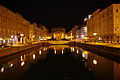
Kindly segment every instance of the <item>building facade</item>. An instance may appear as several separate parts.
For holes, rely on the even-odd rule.
[[[48,30],[44,25],[40,25],[38,26],[35,22],[34,24],[30,24],[29,29],[29,34],[30,42],[36,42],[42,40],[46,40],[48,35]]]
[[[65,38],[65,28],[59,27],[57,28],[52,28],[52,37],[57,40],[60,40]]]
[[[40,40],[44,40],[49,39],[47,37],[49,36],[48,29],[43,25],[38,25],[38,26],[40,29]]]
[[[90,15],[93,15],[89,17],[87,21],[87,33],[88,37],[92,40],[101,40],[105,42],[119,42],[120,36],[120,4],[113,4],[111,5],[106,8],[101,10],[99,9],[94,12]]]
[[[82,25],[80,29],[80,40],[82,40],[86,38],[87,34],[87,25]]]
[[[26,43],[28,39],[29,35],[29,28],[28,30],[29,26],[29,22],[25,19],[23,17],[23,15],[22,17],[19,13],[15,13],[5,7],[1,5],[0,6],[0,45],[3,43],[11,44]]]
[[[29,27],[29,41],[31,42],[35,42],[41,40],[39,39],[40,37],[40,33],[41,31],[39,27],[37,27],[37,24],[33,23],[35,24],[30,24]]]

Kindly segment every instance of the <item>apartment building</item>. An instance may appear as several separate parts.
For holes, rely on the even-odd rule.
[[[97,40],[103,40],[105,42],[119,42],[120,36],[120,4],[111,4],[111,5],[101,10],[102,9],[97,9],[96,11],[92,13],[90,17],[88,18],[87,23],[87,33],[88,37],[92,40],[92,39]]]

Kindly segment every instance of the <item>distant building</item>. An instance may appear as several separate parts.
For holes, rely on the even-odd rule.
[[[57,40],[60,40],[65,38],[65,28],[64,28],[58,27],[60,28],[52,28],[52,37]]]
[[[71,34],[72,40],[78,40],[80,37],[80,30],[79,25],[74,25],[72,28],[71,32],[70,30]]]
[[[33,42],[41,40],[40,39],[40,37],[41,31],[39,27],[37,27],[37,24],[33,23],[35,24],[30,24],[29,27],[29,36],[30,42]]]
[[[86,38],[84,37],[87,37],[87,25],[82,25],[80,29],[80,38],[81,40]]]
[[[87,27],[84,23],[84,25],[74,25],[71,31],[72,36],[72,40],[83,40],[87,35]],[[70,34],[69,33],[69,35],[70,35]]]
[[[1,5],[0,6],[0,45],[3,43],[11,44],[26,43],[28,41],[29,33],[29,21],[26,20],[26,18],[25,20],[23,16],[18,13],[15,13],[5,7]]]
[[[88,26],[87,30],[88,30],[87,32],[88,36],[92,41],[92,39],[101,40],[105,42],[119,42],[120,40],[120,4],[113,4],[111,5],[106,8],[102,10],[99,9],[92,13],[91,15],[92,15],[87,21],[87,28]]]
[[[49,35],[48,30],[44,25],[38,25],[38,26],[40,29],[40,39],[42,40],[46,40]]]

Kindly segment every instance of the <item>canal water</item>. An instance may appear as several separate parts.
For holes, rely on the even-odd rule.
[[[6,57],[0,59],[0,80],[120,80],[120,63],[114,61],[101,56],[97,55],[97,53],[93,53],[78,47],[73,47],[66,45],[50,45],[52,46],[36,48],[36,50],[22,53],[16,54]]]

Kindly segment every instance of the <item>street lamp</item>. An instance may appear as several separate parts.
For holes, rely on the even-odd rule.
[[[95,37],[97,34],[98,33],[93,33],[94,39],[94,44],[95,42]]]
[[[94,36],[98,34],[97,33],[93,33]]]
[[[20,34],[20,42],[23,43],[24,41],[23,40],[24,34]]]

